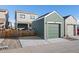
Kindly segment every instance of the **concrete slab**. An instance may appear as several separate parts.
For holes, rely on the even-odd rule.
[[[69,40],[67,40],[62,38],[55,38],[53,39],[46,39],[48,40],[40,39],[34,39],[36,40],[30,39],[31,40],[27,39],[19,39],[23,48],[29,46],[34,46],[47,44],[52,43],[63,42],[61,41],[65,42]]]
[[[52,43],[44,44],[44,45],[30,46],[24,47],[26,48],[13,49],[0,51],[0,52],[7,53],[7,52],[10,53],[79,53],[79,40],[75,40],[77,41],[68,41],[64,42],[64,41]]]

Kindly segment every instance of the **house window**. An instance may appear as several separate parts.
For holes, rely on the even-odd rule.
[[[25,19],[25,15],[24,14],[20,14],[20,18]]]
[[[35,19],[35,16],[30,16],[30,19]]]

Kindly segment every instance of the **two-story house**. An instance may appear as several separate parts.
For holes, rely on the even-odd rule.
[[[31,25],[33,21],[37,18],[38,18],[38,15],[31,12],[24,11],[18,10],[16,11],[15,12],[15,21],[16,19],[15,24],[15,28],[18,29],[23,30],[21,29],[27,30],[31,30],[32,29]]]
[[[1,8],[0,13],[0,29],[7,28],[8,28],[8,19],[9,15],[8,17],[8,11],[6,10],[2,10]]]

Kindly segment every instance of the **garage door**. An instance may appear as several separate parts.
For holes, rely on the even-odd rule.
[[[59,36],[59,24],[48,24],[48,31],[47,29],[48,34],[47,37],[50,38],[58,38]]]
[[[67,30],[68,28],[67,32],[69,36],[73,36],[74,34],[74,25],[66,25],[68,26]]]

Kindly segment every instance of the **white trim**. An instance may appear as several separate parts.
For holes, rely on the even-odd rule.
[[[36,19],[33,21],[37,21],[46,17],[41,17]]]
[[[46,22],[45,24],[46,20],[44,20],[44,39],[47,40],[47,25]],[[45,17],[44,19],[46,19]]]
[[[38,20],[43,18],[45,17],[41,17],[36,20]]]
[[[46,17],[47,17],[52,14],[55,13],[60,17],[60,18],[65,19],[55,11],[52,12],[45,16]]]
[[[48,22],[46,23],[51,23],[62,24],[62,22]]]
[[[45,25],[45,20],[43,20],[44,22],[44,38],[46,41],[46,33],[45,35],[46,31],[45,33],[46,30],[46,26],[45,28],[46,23]]]

